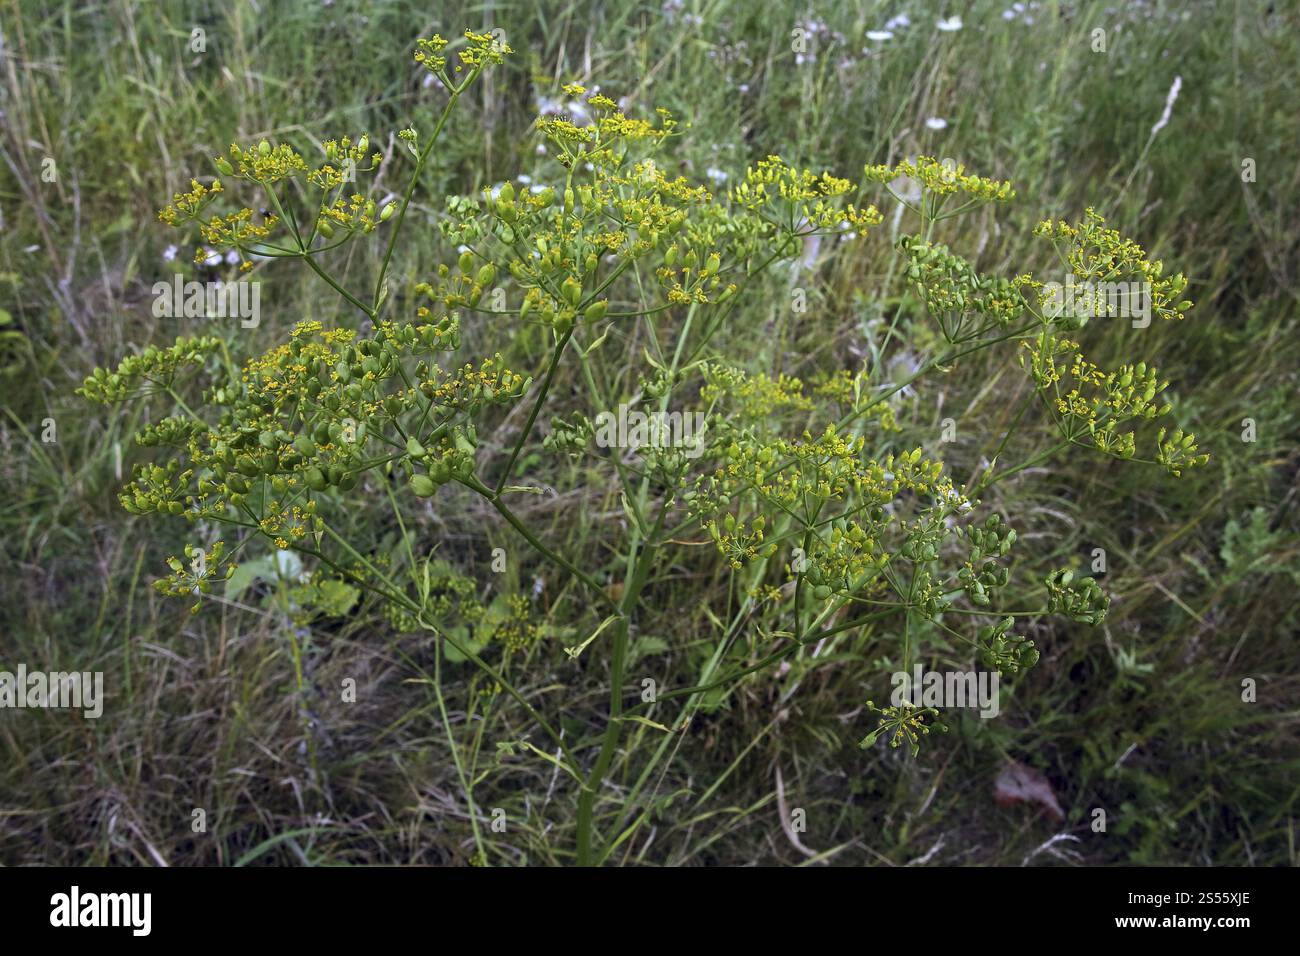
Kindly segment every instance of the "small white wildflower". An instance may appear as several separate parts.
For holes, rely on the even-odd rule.
[[[944,19],[941,19],[936,22],[936,29],[943,32],[955,32],[961,30],[963,26],[963,22],[959,16],[955,16]]]
[[[726,172],[715,167],[709,167],[706,171],[706,175],[710,180],[719,185],[726,182],[729,178]]]
[[[205,249],[204,264],[210,267],[219,265],[222,261],[222,256],[218,251],[210,249]]]
[[[905,13],[901,13],[887,20],[884,28],[891,31],[900,28],[905,28],[911,25],[910,17]]]
[[[871,40],[878,42],[883,42],[892,39],[894,35],[892,32],[885,30],[873,30],[866,33],[866,37]]]
[[[179,251],[177,246],[173,244],[169,244],[163,251],[162,256],[163,260],[167,262],[173,261],[176,257]]]
[[[225,254],[225,263],[232,265],[236,265],[240,263],[242,259],[238,251],[232,249]]]
[[[948,124],[945,118],[934,117],[929,117],[925,122],[926,127],[932,130],[942,130],[947,128]]]

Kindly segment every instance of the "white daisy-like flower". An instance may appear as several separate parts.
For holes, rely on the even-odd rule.
[[[925,123],[926,127],[932,130],[942,130],[947,128],[948,123],[945,119],[937,117],[931,117],[926,119]]]
[[[885,30],[874,30],[866,32],[866,37],[872,41],[883,42],[892,39],[894,35],[892,32]]]
[[[959,16],[955,16],[944,19],[941,19],[936,22],[936,29],[943,32],[955,32],[961,30],[963,26],[963,22]]]

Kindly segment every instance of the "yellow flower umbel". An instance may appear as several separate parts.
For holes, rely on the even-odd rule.
[[[1087,208],[1083,221],[1072,225],[1062,220],[1045,220],[1034,229],[1035,235],[1049,240],[1068,265],[1071,283],[1083,289],[1092,289],[1104,283],[1115,283],[1135,280],[1148,284],[1150,311],[1164,319],[1183,319],[1193,302],[1179,299],[1188,284],[1182,273],[1164,277],[1162,262],[1149,260],[1143,248],[1136,242],[1126,238],[1117,230],[1105,227],[1105,220],[1092,208]],[[1093,294],[1081,306],[1092,314],[1104,314],[1112,306],[1103,297]]]
[[[786,164],[779,156],[771,155],[746,171],[745,180],[731,191],[731,200],[751,212],[774,214],[775,221],[802,235],[851,229],[860,235],[884,220],[875,206],[859,207],[851,203],[839,204],[836,200],[853,192],[856,187],[851,181],[823,172],[819,175],[808,169],[799,170]]]
[[[950,161],[940,161],[928,156],[920,156],[914,161],[904,160],[892,167],[885,165],[869,165],[863,168],[866,181],[887,184],[900,177],[906,177],[913,180],[925,190],[938,197],[945,197],[960,192],[977,201],[986,202],[1004,202],[1013,199],[1017,195],[1009,182],[996,180],[966,173],[964,164],[957,164]]]

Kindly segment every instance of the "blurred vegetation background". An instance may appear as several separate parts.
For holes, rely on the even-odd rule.
[[[429,130],[443,99],[411,61],[416,37],[498,26],[517,53],[458,112],[421,184],[395,265],[394,315],[411,314],[409,286],[454,257],[435,225],[444,196],[547,170],[532,124],[541,110],[572,110],[559,88],[574,79],[628,101],[629,116],[666,106],[691,126],[670,152],[672,171],[723,189],[767,153],[857,179],[863,166],[927,152],[1016,185],[1017,201],[972,217],[945,239],[985,272],[1009,275],[1046,267],[1048,247],[1029,234],[1040,218],[1078,219],[1089,205],[1190,281],[1195,307],[1182,324],[1090,323],[1079,338],[1102,367],[1145,358],[1161,367],[1179,422],[1195,431],[1212,461],[1172,482],[1161,470],[1068,454],[999,486],[986,503],[1013,521],[1025,543],[1015,578],[1035,603],[1050,567],[1087,567],[1103,547],[1112,609],[1104,626],[1034,624],[1042,663],[1004,691],[999,719],[959,718],[916,759],[884,747],[858,749],[896,637],[864,632],[849,655],[752,677],[714,699],[680,738],[656,791],[652,827],[619,851],[620,860],[659,865],[807,862],[780,825],[780,804],[808,811],[801,844],[833,864],[1291,864],[1296,861],[1297,739],[1297,309],[1300,188],[1300,13],[1293,2],[972,3],[637,0],[417,4],[412,2],[44,2],[9,0],[0,5],[0,310],[0,555],[0,669],[104,670],[108,699],[98,722],[56,711],[0,711],[0,863],[465,863],[472,857],[467,802],[436,705],[405,662],[432,659],[427,637],[398,634],[366,603],[304,629],[292,619],[286,584],[266,579],[192,617],[149,585],[185,543],[186,523],[132,520],[116,503],[116,489],[140,454],[131,441],[139,409],[108,416],[73,393],[91,369],[179,335],[220,334],[241,357],[273,344],[298,320],[356,321],[307,270],[261,268],[263,323],[153,317],[150,287],[160,279],[233,277],[235,266],[194,267],[192,239],[157,222],[156,210],[231,143],[269,138],[299,147],[364,131],[389,158],[374,195],[401,188],[408,159],[393,144],[403,126]],[[886,225],[864,243],[823,243],[799,281],[809,289],[809,312],[790,321],[787,273],[737,311],[730,360],[756,370],[805,377],[877,358],[886,378],[929,350],[936,336],[896,276],[886,195]],[[527,733],[517,714],[495,713],[488,735],[465,712],[480,688],[464,666],[444,661],[441,676],[457,753],[475,755],[475,813],[504,807],[512,826],[491,838],[492,863],[564,863],[570,800],[549,764],[493,755],[495,744]],[[898,405],[899,447],[924,446],[964,478],[989,454],[1030,385],[1007,351],[991,349],[914,390]],[[695,684],[706,649],[699,637],[729,587],[726,571],[694,556],[649,588],[637,631],[638,667],[667,687]],[[524,561],[479,586],[484,605],[524,593],[547,630],[521,679],[538,708],[577,710],[565,729],[580,739],[605,702],[601,656],[565,657],[565,622],[546,617],[544,572]],[[604,538],[623,515],[615,492],[566,460],[532,455],[522,468],[560,493],[532,506],[555,542],[604,571]],[[455,567],[519,542],[468,498],[449,497],[418,513],[412,532]],[[1011,760],[1044,775],[1067,817],[1058,823],[1030,804],[998,805],[993,783]],[[463,356],[502,351],[520,370],[536,370],[541,342],[501,322],[467,331]],[[380,549],[395,533],[382,496],[355,495],[354,534]],[[355,244],[335,273],[374,276],[379,244]],[[308,690],[295,691],[292,634],[303,638]],[[1051,422],[1036,422],[1015,439],[1021,450],[1044,446]],[[578,395],[559,394],[546,416],[582,407]],[[1182,81],[1166,125],[1153,133],[1177,76]],[[939,445],[943,418],[957,420],[958,442]],[[358,680],[356,704],[337,700],[346,676]],[[193,833],[191,809],[206,809],[207,833]],[[1107,832],[1092,832],[1093,808],[1107,810]],[[1242,679],[1257,682],[1257,702],[1242,703]]]

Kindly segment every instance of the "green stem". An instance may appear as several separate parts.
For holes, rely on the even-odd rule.
[[[563,352],[575,331],[571,328],[559,338],[551,359],[550,364],[539,393],[530,412],[528,419],[514,447],[506,466],[493,493],[494,497],[500,495],[510,477],[517,459],[531,432],[553,382]]]
[[[451,88],[451,94],[428,141],[417,158],[416,166],[394,219],[376,282],[372,307],[365,310],[373,321],[377,321],[384,286],[395,245],[423,168],[456,102],[461,94],[481,72],[481,66],[470,73],[462,84]]]

